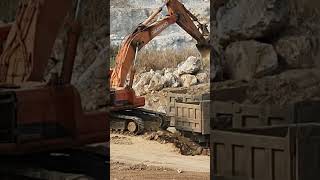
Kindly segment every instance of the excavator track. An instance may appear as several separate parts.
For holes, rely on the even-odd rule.
[[[161,129],[165,129],[167,126],[168,122],[165,115],[164,114],[148,110],[141,108],[134,108],[136,109],[125,110],[121,110],[112,112],[112,118],[110,122],[110,129],[112,133],[120,133],[129,135],[129,134],[133,135],[137,135],[141,134],[145,132],[156,131]]]

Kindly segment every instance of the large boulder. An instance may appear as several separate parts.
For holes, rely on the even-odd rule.
[[[155,73],[152,69],[151,71],[147,72],[141,74],[138,80],[133,83],[133,88],[138,96],[143,95],[147,92],[144,90],[146,89]]]
[[[217,18],[217,34],[222,43],[240,40],[255,39],[260,38],[264,38],[270,35],[274,32],[276,32],[285,25],[288,16],[288,12],[287,1],[283,0],[230,0],[218,10],[216,20]]]
[[[183,87],[189,87],[197,84],[197,77],[195,75],[187,74],[183,74],[181,77]]]
[[[267,44],[258,42],[253,40],[248,41],[242,41],[233,43],[228,46],[226,50],[226,63],[227,69],[231,79],[244,80],[250,80],[254,78],[259,78],[267,75],[271,75],[277,70],[278,66],[278,60],[277,55],[272,45]]]
[[[191,57],[188,57],[186,61],[183,62],[178,65],[178,71],[179,75],[186,74],[194,74],[198,72],[198,71],[202,69],[201,68],[202,64],[201,59],[198,58],[193,56],[189,56]]]
[[[109,48],[105,48],[98,54],[95,60],[86,70],[79,78],[75,83],[75,85],[81,94],[82,102],[84,109],[90,111],[99,108],[97,107],[106,103],[109,97],[107,92],[108,86],[107,75],[107,71],[106,67],[108,67],[108,63],[105,59],[105,58],[109,52]]]
[[[162,78],[164,85],[164,87],[179,87],[181,85],[181,81],[180,77],[173,74],[173,72],[166,72]]]
[[[146,90],[147,92],[158,91],[162,89],[163,89],[164,85],[163,78],[162,80],[162,75],[159,73],[155,73],[152,77],[148,86],[147,85],[147,90]]]
[[[199,83],[208,83],[209,82],[209,78],[210,78],[209,72],[201,72],[197,74],[196,77]]]
[[[314,62],[314,53],[319,49],[314,49],[317,47],[317,43],[315,38],[303,35],[299,35],[301,36],[290,36],[284,37],[279,40],[275,43],[275,49],[279,56],[285,61],[288,66],[288,68],[309,68],[313,66]]]

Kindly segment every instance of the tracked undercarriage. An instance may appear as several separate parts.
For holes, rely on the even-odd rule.
[[[133,108],[135,109],[122,110],[112,111],[111,116],[110,127],[111,131],[124,132],[136,135],[149,131],[156,131],[162,129],[166,129],[167,126],[168,128],[169,122],[165,114],[148,110],[147,109],[139,108]]]

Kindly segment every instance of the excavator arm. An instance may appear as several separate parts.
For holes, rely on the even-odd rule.
[[[197,40],[197,47],[203,47],[208,46],[209,43],[205,37],[209,34],[206,25],[201,24],[195,16],[190,12],[177,0],[167,0],[164,4],[147,19],[142,23],[128,36],[126,38],[122,45],[116,58],[116,64],[114,69],[111,75],[111,87],[115,89],[123,88],[127,79],[127,76],[130,72],[129,88],[131,88],[135,70],[134,69],[135,61],[138,50],[139,50],[165,29],[172,24],[176,23],[195,39]],[[162,10],[166,6],[169,14],[163,19],[159,21],[154,22],[154,20],[157,16]],[[198,28],[194,23],[194,21],[198,22]]]

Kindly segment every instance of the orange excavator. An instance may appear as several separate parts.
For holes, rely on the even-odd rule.
[[[208,38],[209,34],[206,24],[201,24],[198,19],[177,0],[166,0],[164,4],[159,8],[148,18],[143,22],[131,33],[126,37],[116,57],[116,64],[114,68],[111,72],[111,77],[110,81],[112,90],[111,94],[112,94],[111,98],[113,103],[112,112],[118,116],[117,120],[111,122],[111,128],[119,130],[128,130],[132,132],[140,132],[145,128],[144,123],[146,122],[144,118],[137,117],[136,112],[140,110],[140,114],[146,111],[139,107],[145,106],[145,101],[144,97],[139,97],[135,95],[135,92],[132,87],[135,71],[135,66],[137,59],[137,52],[169,26],[176,23],[197,41],[197,46],[203,58],[210,58],[210,46]],[[165,6],[168,8],[168,14],[163,19],[157,20],[158,16]],[[164,124],[162,119],[160,127]],[[149,114],[153,112],[148,111]]]
[[[56,150],[100,142],[104,142],[108,141],[108,112],[84,112],[81,105],[81,101],[79,93],[75,87],[70,83],[76,52],[78,40],[81,31],[81,27],[78,21],[78,16],[80,4],[80,0],[78,2],[73,20],[69,22],[68,41],[64,55],[63,65],[61,74],[54,74],[48,83],[43,81],[44,75],[53,46],[59,30],[63,23],[68,13],[72,11],[73,0],[21,0],[15,21],[11,24],[0,25],[0,48],[2,43],[5,45],[0,50],[0,154],[22,154],[41,151],[47,151]]]

